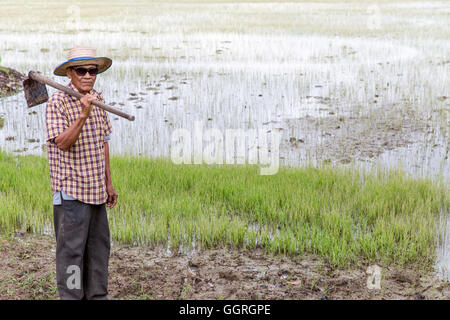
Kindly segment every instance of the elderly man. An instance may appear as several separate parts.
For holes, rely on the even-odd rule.
[[[91,104],[95,99],[105,102],[101,94],[93,89],[97,74],[106,71],[112,64],[111,59],[104,57],[96,57],[95,48],[78,46],[70,50],[68,60],[55,69],[54,74],[71,78],[68,87],[85,95],[80,100],[60,91],[53,94],[48,101],[46,111],[48,157],[53,197],[53,209],[56,240],[56,274],[58,291],[61,299],[107,299],[108,267],[110,248],[110,235],[105,203],[110,209],[115,206],[118,196],[112,185],[110,171],[108,142],[112,129],[107,113],[103,110]]]

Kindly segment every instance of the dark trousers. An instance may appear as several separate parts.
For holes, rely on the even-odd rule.
[[[105,204],[99,205],[86,204],[76,200],[62,200],[62,205],[53,205],[54,213],[54,221],[56,240],[56,276],[59,295],[61,299],[107,299],[108,288],[108,266],[110,250],[110,239],[109,228]]]

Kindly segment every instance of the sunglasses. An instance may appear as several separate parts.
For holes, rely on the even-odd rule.
[[[96,76],[98,72],[98,68],[95,67],[87,69],[88,68],[79,67],[77,68],[71,68],[74,69],[77,75],[81,77],[82,76],[86,75],[87,72],[89,72],[90,76]]]

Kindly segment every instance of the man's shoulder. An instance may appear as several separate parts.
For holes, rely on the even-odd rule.
[[[66,94],[64,92],[60,91],[56,91],[50,96],[47,102],[49,104],[56,104],[63,103],[65,98],[66,98]]]

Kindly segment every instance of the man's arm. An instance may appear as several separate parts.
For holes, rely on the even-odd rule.
[[[109,147],[108,142],[104,142],[105,162],[105,180],[108,197],[106,205],[111,209],[114,207],[117,202],[118,196],[118,194],[113,187],[112,182],[110,168],[109,151]]]
[[[80,99],[82,106],[82,111],[79,116],[72,125],[54,139],[55,142],[58,148],[64,151],[68,151],[77,140],[86,121],[90,114],[92,107],[91,103],[97,98],[89,94],[87,94]]]

